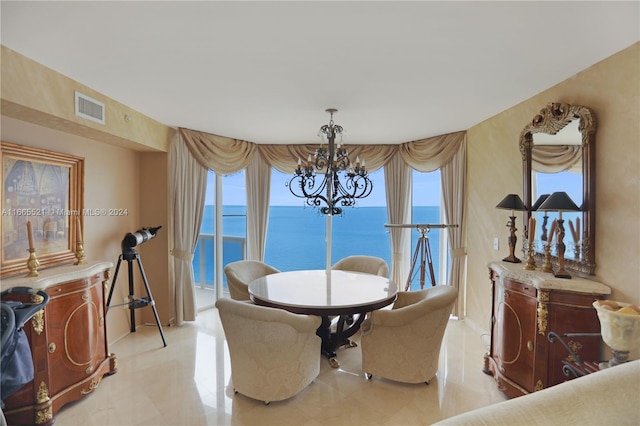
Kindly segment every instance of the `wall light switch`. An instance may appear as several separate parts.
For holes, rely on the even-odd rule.
[[[500,250],[499,249],[499,237],[494,237],[493,242],[493,249],[496,251]]]

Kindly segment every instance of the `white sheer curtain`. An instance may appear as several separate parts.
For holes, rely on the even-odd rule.
[[[264,159],[258,150],[250,165],[247,167],[245,176],[247,196],[247,258],[250,260],[264,261],[266,238],[269,214],[270,186],[271,178],[271,167]]]
[[[387,208],[389,223],[394,224],[409,224],[411,220],[411,170],[397,152],[385,166],[384,170]],[[410,255],[411,229],[405,228],[389,228],[392,257],[390,279],[403,291],[410,267]]]
[[[178,132],[172,143],[170,150],[170,197],[171,201],[170,220],[172,224],[173,238],[173,248],[171,252],[174,263],[173,280],[169,280],[173,297],[173,315],[178,326],[182,325],[185,321],[194,321],[197,314],[195,299],[194,282],[192,261],[200,230],[202,219],[207,180],[207,168],[198,163],[185,144],[182,136]]]
[[[466,188],[466,135],[457,152],[449,162],[441,167],[441,182],[444,204],[446,223],[460,225],[456,228],[447,228],[448,236],[451,249],[451,263],[449,273],[449,284],[458,289],[458,297],[452,313],[460,318],[464,316],[466,289],[466,248],[465,244],[466,240],[465,212],[464,208]]]

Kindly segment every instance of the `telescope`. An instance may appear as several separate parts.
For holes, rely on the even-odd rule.
[[[121,245],[123,252],[129,251],[134,247],[143,243],[151,239],[155,238],[158,231],[162,226],[156,226],[158,227],[143,228],[138,230],[134,233],[127,233],[122,241]]]

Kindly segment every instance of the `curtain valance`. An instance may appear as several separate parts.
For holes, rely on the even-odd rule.
[[[462,131],[406,143],[399,145],[400,154],[404,162],[412,168],[421,172],[431,172],[436,170],[448,163],[459,150],[466,136],[466,132]]]
[[[256,148],[256,144],[249,142],[216,135],[182,128],[180,128],[179,132],[189,150],[198,162],[203,166],[216,172],[223,175],[234,173],[246,168],[252,162]]]
[[[577,173],[581,172],[582,145],[537,145],[531,150],[532,156],[532,166],[533,170],[546,173],[555,173],[566,170],[570,171],[575,168]]]
[[[313,144],[286,145],[272,144],[259,144],[192,130],[180,128],[179,131],[188,148],[200,164],[221,174],[230,174],[246,168],[253,160],[256,150],[260,152],[263,159],[272,167],[285,174],[291,174],[296,167],[298,159],[307,160],[309,155],[314,153],[318,146]],[[456,132],[435,137],[404,143],[400,145],[346,145],[352,160],[358,157],[365,160],[367,169],[372,172],[385,166],[398,151],[403,161],[413,169],[423,172],[435,171],[451,160],[458,151],[467,132]]]

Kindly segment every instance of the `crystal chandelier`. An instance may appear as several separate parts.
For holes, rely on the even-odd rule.
[[[328,146],[321,144],[313,156],[309,155],[308,159],[305,163],[298,157],[298,163],[293,176],[287,185],[294,196],[306,199],[306,204],[313,207],[319,207],[322,214],[337,215],[342,214],[342,207],[354,207],[357,200],[369,196],[373,188],[373,182],[368,178],[364,159],[361,163],[357,156],[354,166],[348,156],[348,150],[335,141],[337,135],[342,136],[343,127],[334,123],[333,114],[338,110],[331,108],[326,110],[330,115],[330,123],[321,127],[318,134],[327,140]],[[324,174],[320,184],[316,182],[316,172]]]

